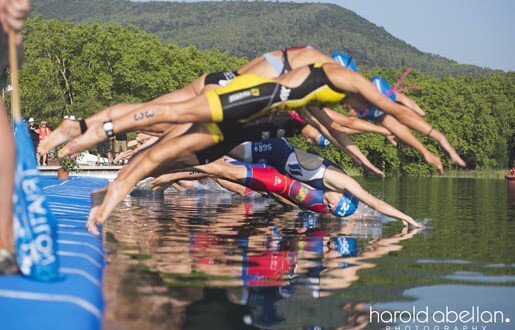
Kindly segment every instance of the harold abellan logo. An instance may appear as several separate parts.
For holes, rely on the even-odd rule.
[[[383,310],[385,311],[374,310],[373,306],[369,306],[369,320],[370,324],[381,325],[383,329],[388,330],[478,330],[497,329],[501,324],[505,326],[511,322],[510,317],[504,312],[500,310],[492,310],[484,309],[478,306],[471,306],[468,308],[457,310],[447,306],[433,310],[429,306],[421,307],[414,306],[410,309],[398,310]]]

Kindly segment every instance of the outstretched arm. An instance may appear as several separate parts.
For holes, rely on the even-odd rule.
[[[411,128],[429,136],[437,141],[441,146],[449,155],[453,162],[462,167],[466,166],[465,162],[464,162],[443,134],[429,125],[425,120],[410,108],[395,102],[391,102],[388,98],[380,93],[374,86],[374,85],[364,78],[360,76],[355,85],[358,92],[372,104],[376,106],[384,112],[393,116],[403,124]]]
[[[444,172],[443,166],[439,157],[427,149],[412,133],[406,126],[398,122],[396,118],[390,115],[385,115],[382,120],[382,124],[395,134],[397,137],[406,143],[411,146],[422,154],[426,162],[436,167],[440,173]]]
[[[308,110],[301,108],[299,111],[303,117],[307,122],[321,132],[331,143],[344,152],[349,155],[352,159],[363,167],[365,171],[373,173],[381,177],[384,177],[384,173],[373,165],[345,133],[339,130],[333,128],[334,123],[328,116],[321,112],[308,108]]]
[[[182,171],[180,172],[176,172],[172,173],[164,174],[152,180],[151,184],[151,188],[154,189],[167,185],[179,180],[193,180],[202,179],[207,177],[211,177],[213,176],[205,172],[193,171]]]
[[[406,225],[407,224],[417,227],[421,227],[421,225],[412,218],[385,202],[377,198],[370,194],[355,180],[334,167],[329,167],[324,177],[324,181],[331,185],[334,190],[341,191],[346,190],[348,191],[361,201],[372,208],[385,215],[399,219]]]
[[[321,111],[333,121],[333,122],[352,129],[357,131],[375,133],[380,134],[387,137],[393,134],[389,130],[383,127],[376,125],[365,120],[353,117],[349,117],[328,108],[323,108],[316,111]]]
[[[397,92],[396,94],[395,92],[396,101],[406,106],[414,111],[419,115],[421,116],[425,116],[425,113],[415,101],[403,93]]]

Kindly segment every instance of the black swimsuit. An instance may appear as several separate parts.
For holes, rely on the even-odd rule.
[[[244,142],[249,141],[259,141],[274,137],[290,137],[300,133],[307,124],[302,117],[293,111],[284,111],[261,117],[249,122],[242,124],[232,122],[225,122],[217,124],[224,137],[223,141],[216,145],[200,151],[196,153],[198,159],[200,164],[205,164],[215,160],[225,155],[235,147]]]

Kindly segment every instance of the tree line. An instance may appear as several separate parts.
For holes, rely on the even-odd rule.
[[[135,25],[150,33],[156,34],[162,42],[171,42],[183,46],[194,45],[200,49],[219,49],[235,55],[253,58],[269,50],[302,45],[311,45],[325,52],[344,51],[359,59],[359,64],[371,66],[397,68],[405,65],[409,65],[419,70],[437,75],[448,74],[460,75],[465,74],[489,74],[490,70],[471,65],[464,65],[437,55],[422,52],[390,34],[385,29],[374,24],[353,12],[335,4],[256,1],[186,2],[134,2],[122,0],[40,0],[33,3],[34,13],[41,14],[45,17],[74,22],[115,22]]]
[[[65,114],[72,114],[78,117],[86,117],[105,107],[120,102],[142,102],[185,86],[202,73],[236,69],[248,61],[245,57],[234,56],[218,50],[200,50],[192,46],[186,47],[162,43],[157,37],[133,26],[123,26],[116,24],[77,24],[37,18],[28,20],[24,33],[26,63],[20,74],[22,102],[25,117],[33,117],[47,120],[51,126],[57,126]],[[418,84],[421,88],[407,92],[426,112],[427,120],[436,128],[445,133],[471,168],[485,169],[507,167],[514,157],[515,73],[496,72],[489,75],[471,76],[450,76],[438,77],[416,70],[408,76],[405,84]],[[433,171],[414,150],[401,144],[396,147],[386,142],[382,136],[371,134],[362,134],[353,138],[374,164],[385,168],[389,173],[412,174],[429,174]],[[294,142],[298,147],[316,151],[347,168],[356,168],[349,159],[332,147],[322,150],[308,145],[299,137]],[[406,68],[370,68],[360,66],[364,75],[370,77],[375,74],[382,74],[392,85]],[[434,142],[425,136],[417,135],[434,153],[443,154]],[[446,165],[451,166],[450,161],[445,157]]]

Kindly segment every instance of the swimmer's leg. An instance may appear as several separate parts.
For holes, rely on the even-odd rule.
[[[63,143],[64,143],[80,135],[81,133],[81,123],[78,121],[66,119],[38,145],[38,152],[44,154],[48,153],[52,149]],[[89,127],[95,123],[102,123],[109,120],[111,118],[119,116],[133,109],[140,107],[143,104],[131,104],[121,103],[105,109],[88,118],[84,119],[85,127]]]
[[[65,120],[39,145],[37,150],[42,153],[47,153],[52,149],[61,144],[67,142],[81,134],[81,125],[79,121]],[[145,103],[136,103],[132,104],[124,103],[120,103],[107,108],[85,119],[84,122],[86,128],[94,126],[102,125],[105,121],[114,120],[119,118],[131,111],[142,107]],[[199,95],[204,88],[204,83],[205,75],[203,75],[187,86],[177,91],[165,94],[147,103],[159,103],[182,102],[195,97]],[[161,128],[154,129],[150,126],[145,129],[152,131],[161,130]]]
[[[162,123],[187,123],[208,122],[212,121],[211,109],[205,94],[186,101],[178,103],[149,103],[131,111],[112,121],[115,133],[125,132],[131,130],[139,129]],[[102,123],[93,125],[82,135],[69,142],[59,153],[60,158],[77,153],[89,148],[106,139],[108,139]]]
[[[109,184],[107,192],[103,202],[96,211],[95,214],[90,214],[87,225],[88,229],[94,233],[98,233],[96,226],[105,222],[111,213],[124,198],[131,189],[141,180],[149,176],[163,164],[170,166],[176,158],[183,157],[187,157],[200,150],[216,144],[212,134],[206,128],[198,126],[187,133],[179,137],[169,140],[163,139],[150,148],[140,153],[135,160],[128,164],[120,173],[117,179]]]

